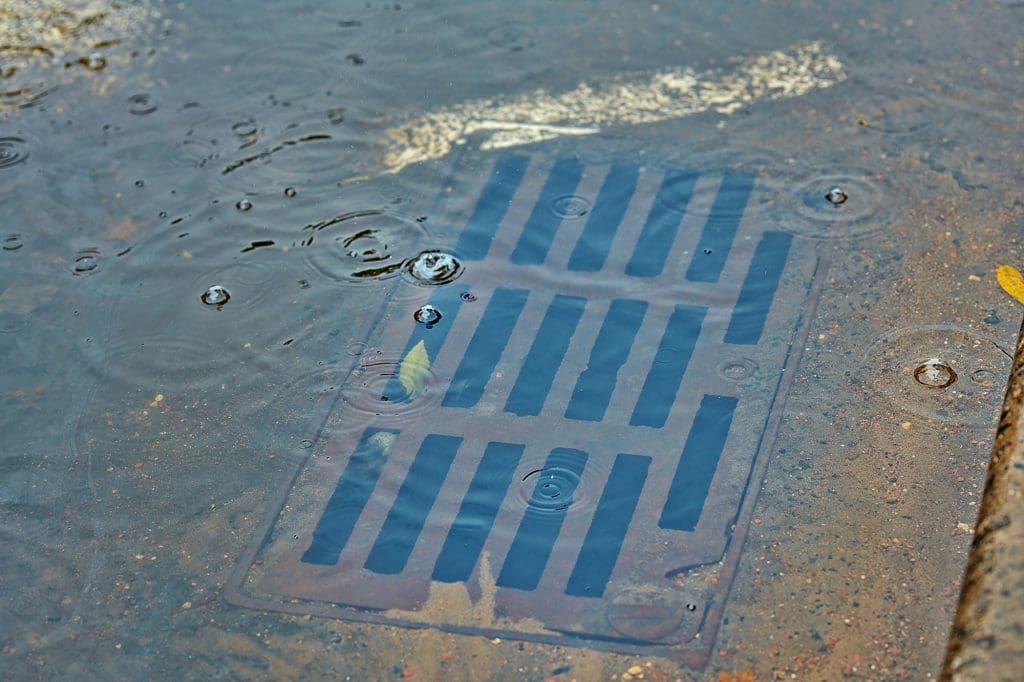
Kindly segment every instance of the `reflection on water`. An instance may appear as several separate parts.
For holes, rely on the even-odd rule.
[[[0,656],[11,677],[242,677],[597,678],[925,677],[938,669],[1021,312],[994,282],[997,264],[1019,265],[1019,22],[1018,3],[819,2],[791,9],[739,3],[452,3],[112,3],[105,0],[34,0],[0,7],[0,506]]]

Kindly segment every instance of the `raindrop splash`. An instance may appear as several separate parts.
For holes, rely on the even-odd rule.
[[[218,309],[230,300],[230,294],[225,287],[218,285],[213,285],[203,292],[200,298],[205,305],[217,307]]]
[[[95,248],[87,248],[78,252],[74,258],[73,267],[73,275],[83,275],[90,274],[95,271],[99,263],[99,249]]]
[[[343,243],[347,256],[361,263],[369,263],[378,262],[388,259],[390,255],[387,245],[376,230],[366,229],[343,239]]]
[[[327,117],[329,122],[333,125],[338,125],[344,122],[345,118],[345,109],[341,107],[333,107],[327,111]]]
[[[937,358],[932,358],[916,367],[913,374],[915,381],[921,385],[931,389],[941,390],[947,388],[957,381],[957,373],[945,362]]]
[[[256,122],[251,118],[247,118],[233,124],[231,127],[232,132],[238,137],[244,139],[252,137],[259,131]]]
[[[438,285],[450,283],[459,277],[463,271],[461,263],[451,254],[437,250],[423,252],[406,262],[405,270],[416,283],[426,285]]]
[[[575,219],[584,217],[590,212],[590,203],[586,198],[575,195],[565,195],[554,200],[551,205],[552,211],[556,217],[564,219]]]
[[[847,193],[842,189],[838,187],[832,187],[825,195],[825,199],[834,206],[839,206],[845,204],[849,197]]]
[[[755,376],[758,370],[758,366],[756,362],[748,358],[740,358],[728,360],[719,365],[718,371],[720,376],[730,381],[740,382]]]
[[[128,99],[128,112],[134,115],[147,115],[156,111],[157,107],[153,102],[150,94],[141,93],[130,96]]]
[[[361,280],[377,280],[399,275],[405,265],[404,256],[416,252],[421,243],[422,231],[414,222],[375,210],[366,210],[342,214],[330,219],[304,226],[302,240],[296,243],[305,248],[312,265],[322,274],[332,279]]]
[[[416,322],[423,325],[427,328],[431,328],[442,319],[442,315],[440,311],[433,306],[428,304],[419,308],[413,315]]]

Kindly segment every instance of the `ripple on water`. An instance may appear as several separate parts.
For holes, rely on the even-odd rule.
[[[415,254],[428,237],[421,223],[377,209],[368,209],[345,213],[303,227],[298,244],[306,261],[319,276],[328,280],[362,282],[391,278],[398,275],[407,259]]]
[[[144,410],[158,393],[163,393],[169,400],[179,394],[219,392],[226,384],[238,389],[259,380],[245,377],[258,363],[254,362],[253,353],[195,336],[164,336],[143,336],[113,346],[106,350],[93,351],[89,364],[90,371],[103,383],[123,391],[123,395],[140,398],[139,408]]]
[[[883,174],[861,169],[829,168],[810,171],[802,177],[787,183],[778,204],[775,216],[782,228],[799,235],[822,240],[838,240],[862,238],[881,231],[888,226],[891,215],[891,207],[897,199],[897,191]]]
[[[242,57],[232,66],[230,82],[236,95],[260,104],[287,106],[297,102],[337,88],[343,81],[339,73],[344,68],[347,51],[336,45],[311,41],[280,43],[268,41]]]
[[[268,299],[273,297],[274,287],[269,285],[273,277],[273,271],[270,265],[256,262],[234,262],[212,268],[193,280],[193,292],[204,308],[215,311],[223,309],[229,310],[234,314],[245,314],[246,309],[268,305]]]
[[[595,508],[609,472],[606,462],[594,457],[584,458],[581,451],[570,449],[558,449],[553,452],[527,451],[523,456],[513,480],[513,493],[507,496],[503,506],[519,513],[529,510],[540,517],[560,518],[563,514],[568,517],[587,514]]]
[[[548,207],[550,211],[556,218],[572,220],[583,218],[590,212],[592,205],[591,200],[586,197],[570,194],[558,197],[551,201]]]
[[[894,402],[896,409],[941,422],[978,426],[995,425],[1003,399],[1004,382],[995,377],[1006,377],[1011,367],[1011,358],[995,341],[965,329],[951,326],[921,326],[894,330],[881,337],[870,350],[866,359],[866,384]]]
[[[289,107],[263,107],[256,105],[249,111],[215,115],[192,123],[174,146],[172,157],[176,164],[210,173],[210,181],[224,188],[244,193],[280,194],[287,186],[297,193],[311,190],[332,191],[345,185],[349,178],[374,172],[371,149],[375,143],[373,119],[379,114],[350,106],[346,108],[344,120],[339,117],[336,97],[325,96],[306,100]],[[408,195],[397,194],[387,200],[408,201]],[[387,183],[377,183],[377,187],[385,187]]]
[[[129,97],[127,101],[129,113],[140,116],[148,115],[155,112],[158,108],[152,96],[146,93],[138,93]]]
[[[718,374],[728,381],[736,383],[743,383],[753,379],[758,376],[759,370],[759,364],[754,360],[747,357],[736,357],[727,359],[721,362],[718,367]]]
[[[258,135],[254,135],[252,144],[219,157],[216,166],[220,181],[227,187],[248,192],[280,193],[283,187],[320,189],[334,187],[349,174],[350,168],[342,161],[350,149],[349,142],[318,108],[314,111],[272,112],[270,121]]]
[[[406,261],[403,268],[408,280],[418,285],[433,286],[449,284],[459,278],[463,272],[463,267],[461,263],[454,255],[442,250],[432,249],[420,253]]]
[[[241,213],[225,200],[198,209],[189,219],[149,236],[133,247],[128,257],[112,260],[110,271],[120,277],[123,297],[114,310],[116,329],[129,332],[134,328],[173,331],[172,322],[182,329],[194,329],[200,337],[231,343],[236,351],[246,343],[257,353],[282,348],[287,341],[295,342],[316,330],[311,324],[319,309],[309,307],[316,299],[316,291],[305,292],[299,283],[307,272],[298,254],[278,242],[278,234],[261,225],[257,210]]]
[[[101,257],[101,253],[98,247],[88,247],[78,251],[74,256],[72,260],[72,274],[78,276],[82,276],[94,274],[99,268]]]
[[[203,304],[209,306],[219,309],[229,301],[231,297],[229,292],[226,287],[219,285],[211,285],[200,295],[200,299]]]
[[[94,467],[121,466],[138,461],[140,448],[151,450],[157,443],[170,439],[177,441],[176,448],[188,443],[200,445],[210,439],[217,440],[217,428],[245,428],[253,414],[264,407],[270,395],[268,388],[275,386],[281,378],[272,357],[257,348],[226,340],[221,342],[203,339],[198,331],[193,337],[140,336],[103,349],[89,349],[86,360],[88,372],[94,376],[96,383],[76,427],[76,440],[80,451],[90,457]]]
[[[0,137],[0,170],[4,170],[12,168],[27,161],[30,156],[28,142],[23,137],[13,136]]]
[[[232,158],[257,144],[263,139],[264,130],[250,113],[238,112],[239,113],[215,115],[191,124],[174,147],[171,157],[173,162],[180,166],[199,169],[207,168],[213,171],[220,171],[226,159]]]
[[[4,311],[0,313],[0,333],[13,333],[21,330],[28,326],[30,318],[27,314]]]
[[[407,387],[400,376],[402,369],[402,354],[386,351],[368,351],[360,357],[358,365],[341,389],[339,402],[347,418],[353,418],[359,421],[373,420],[385,423],[404,423],[426,412],[434,410],[440,403],[446,388],[430,368],[419,367],[414,387]]]

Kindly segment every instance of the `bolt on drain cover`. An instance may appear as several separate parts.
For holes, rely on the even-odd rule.
[[[448,192],[445,210],[461,227],[454,242],[433,258],[452,276],[404,280],[366,342],[392,362],[364,358],[337,392],[326,393],[309,437],[317,442],[229,584],[229,601],[255,608],[672,657],[700,667],[713,646],[786,386],[824,268],[815,240],[796,239],[754,209],[759,179],[753,174],[585,165],[575,160],[505,156]]]

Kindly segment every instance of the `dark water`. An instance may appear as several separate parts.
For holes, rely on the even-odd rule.
[[[923,679],[939,671],[1022,309],[995,284],[997,264],[1021,266],[1020,77],[1022,9],[1008,2],[621,3],[184,3],[51,0],[0,5],[0,587],[0,664],[10,678],[612,679],[640,665],[646,679]]]

